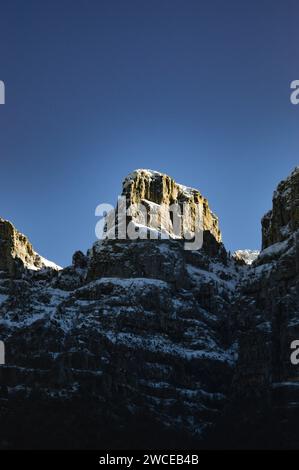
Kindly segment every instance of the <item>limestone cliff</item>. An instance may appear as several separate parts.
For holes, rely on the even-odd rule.
[[[45,267],[50,267],[55,269],[59,269],[59,267],[53,263],[50,262],[36,253],[33,248],[27,237],[18,231],[16,229],[10,222],[0,218],[0,271],[8,271],[10,275],[15,275],[18,269],[24,267],[33,270],[41,269]]]
[[[268,446],[274,448],[297,448],[298,444],[297,424],[299,415],[299,376],[298,367],[291,362],[291,342],[299,338],[299,168],[295,168],[291,175],[279,184],[273,196],[273,207],[262,220],[263,248],[260,254],[240,280],[233,307],[235,312],[236,326],[236,335],[239,347],[239,358],[233,383],[231,400],[230,419],[236,418],[236,427],[230,445],[233,441],[246,446]]]
[[[177,204],[181,206],[185,203],[190,210],[190,214],[184,221],[184,228],[191,233],[194,232],[195,222],[194,214],[196,206],[199,206],[203,217],[203,230],[211,233],[217,242],[221,242],[221,232],[219,227],[218,218],[210,209],[207,199],[196,189],[192,188],[176,183],[174,179],[167,175],[156,171],[142,169],[138,169],[126,177],[123,183],[123,190],[122,195],[125,196],[129,204],[143,203],[154,214],[148,221],[147,226],[156,229],[157,227],[157,220],[153,206],[156,205],[163,208],[159,221],[162,225],[162,229],[169,233],[170,237],[174,237],[174,233],[169,208],[172,205]],[[138,216],[134,218],[138,223]]]
[[[273,244],[287,239],[293,232],[299,228],[299,167],[296,167],[289,177],[280,182],[276,190],[273,195],[273,208],[262,218],[262,250]]]
[[[206,242],[200,250],[185,251],[181,239],[127,240],[108,239],[94,244],[87,254],[76,252],[71,266],[60,271],[23,269],[22,276],[15,276],[13,260],[18,259],[23,267],[37,266],[36,255],[30,243],[7,222],[0,221],[0,335],[6,346],[7,364],[0,368],[0,448],[114,448],[191,448],[298,447],[299,389],[299,370],[290,361],[290,342],[299,337],[299,238],[297,186],[298,170],[279,185],[274,197],[272,210],[263,220],[263,249],[261,253],[242,251],[230,258],[223,246],[217,220],[198,191],[179,185],[162,173],[138,170],[124,180],[123,193],[127,201],[169,206],[173,202],[204,205]]]

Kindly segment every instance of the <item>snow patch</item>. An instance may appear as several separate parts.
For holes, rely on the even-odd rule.
[[[247,265],[250,265],[256,260],[260,253],[261,252],[257,250],[253,250],[245,249],[243,250],[237,250],[233,253],[233,257],[237,259],[243,260]]]
[[[260,260],[261,259],[268,257],[277,257],[286,251],[288,244],[289,240],[283,240],[285,241],[274,243],[276,244],[271,245],[263,250],[261,252],[259,256]]]

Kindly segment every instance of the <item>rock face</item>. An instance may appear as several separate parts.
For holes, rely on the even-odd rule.
[[[122,196],[125,196],[129,204],[135,204],[142,203],[154,214],[147,221],[146,225],[151,228],[156,229],[158,221],[167,234],[172,238],[176,238],[169,210],[170,206],[178,205],[180,207],[186,206],[189,212],[184,221],[184,229],[190,233],[194,232],[195,220],[195,208],[199,205],[203,219],[203,230],[207,231],[212,234],[217,242],[221,243],[221,233],[219,227],[217,216],[210,210],[207,199],[202,196],[198,190],[178,184],[170,176],[154,171],[141,169],[135,171],[124,179]],[[156,214],[157,204],[161,214],[158,219]],[[136,214],[133,215],[137,223],[141,223]]]
[[[260,252],[257,250],[236,250],[232,255],[233,257],[239,264],[244,265],[245,264],[250,265],[256,260],[259,255]]]
[[[262,218],[262,250],[273,244],[285,240],[294,232],[299,228],[299,167],[296,167],[289,177],[281,182],[274,193],[273,198],[273,208]]]
[[[54,269],[60,269],[58,266],[50,262],[36,253],[33,248],[27,237],[16,230],[14,226],[10,222],[0,218],[0,271],[6,271],[13,276],[17,273],[18,269],[25,268],[36,270],[46,267],[50,267]]]
[[[229,256],[221,242],[218,222],[198,192],[184,189],[170,178],[159,173],[139,170],[125,180],[123,192],[128,202],[144,200],[157,204],[187,201],[204,205],[206,217],[203,248],[197,251],[185,251],[183,240],[172,238],[168,240],[106,240],[95,243],[86,256],[81,252],[74,253],[72,265],[60,271],[23,269],[16,275],[8,267],[5,244],[1,252],[0,293],[0,339],[6,343],[6,365],[0,367],[0,448],[142,448],[296,447],[298,442],[296,428],[299,415],[299,373],[290,361],[290,341],[299,338],[299,304],[298,285],[299,277],[298,234],[295,223],[295,207],[289,210],[290,218],[282,216],[280,229],[277,215],[271,217],[267,234],[285,234],[264,249],[250,266]],[[278,186],[272,213],[276,213],[278,200],[282,201],[294,181],[292,176]],[[24,258],[23,268],[31,264],[31,258]],[[288,237],[283,229],[287,224],[290,229]]]
[[[298,447],[297,421],[299,416],[299,368],[291,363],[291,342],[299,338],[299,282],[298,207],[299,172],[296,168],[289,177],[278,185],[273,197],[273,209],[262,219],[263,249],[251,268],[245,274],[239,284],[238,293],[235,297],[236,321],[239,355],[232,394],[232,409],[238,410],[239,416],[236,427],[236,434],[241,444],[269,447]]]
[[[236,280],[236,274],[233,262],[227,259],[222,248],[214,258],[205,253],[186,252],[178,241],[141,241],[122,243],[108,240],[102,247],[101,255],[110,261],[101,265],[101,274],[88,281],[88,270],[76,256],[74,265],[60,272],[48,272],[46,279],[42,272],[31,272],[12,284],[4,277],[0,282],[1,313],[0,334],[6,345],[6,365],[0,369],[2,387],[0,397],[2,426],[0,432],[0,441],[4,447],[73,447],[138,446],[187,446],[201,440],[219,417],[227,398],[235,364],[235,345],[231,344],[230,319],[230,301]],[[156,262],[146,266],[143,253]]]

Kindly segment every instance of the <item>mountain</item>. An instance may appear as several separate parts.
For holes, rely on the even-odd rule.
[[[15,227],[10,222],[0,218],[0,271],[6,271],[13,275],[19,270],[22,269],[39,270],[45,268],[51,268],[57,270],[63,269],[62,268],[41,256],[35,252],[31,244],[26,236],[17,231]]]
[[[297,206],[298,170],[278,186],[273,198],[273,209],[262,219],[263,249],[259,255],[248,252],[239,257],[230,256],[222,243],[218,220],[199,191],[179,184],[167,175],[149,170],[137,170],[124,179],[122,194],[126,207],[135,204],[125,224],[140,233],[154,234],[154,238],[121,239],[110,235],[121,233],[119,210],[107,216],[106,238],[95,242],[87,254],[75,252],[71,266],[61,270],[44,267],[27,239],[0,219],[0,337],[5,343],[6,365],[0,367],[0,415],[1,419],[0,448],[125,448],[272,447],[296,447],[296,423],[299,385],[295,368],[290,361],[290,343],[299,334],[297,230]],[[176,232],[168,208],[173,205],[180,207],[187,206],[187,232],[194,232],[195,212],[198,205],[203,215],[203,236],[201,250],[185,249],[184,237]],[[141,219],[138,202],[145,206],[149,217]],[[253,259],[252,265],[243,261]]]
[[[239,354],[232,393],[232,409],[239,412],[238,420],[247,426],[236,425],[237,433],[241,442],[250,436],[246,445],[256,442],[268,447],[298,448],[298,436],[297,425],[299,413],[299,385],[298,366],[292,364],[290,358],[292,350],[291,343],[299,338],[299,245],[298,241],[299,225],[298,213],[299,170],[297,167],[289,177],[280,183],[273,195],[273,208],[262,218],[262,250],[258,257],[240,281],[236,297],[236,319]]]
[[[234,259],[240,262],[240,264],[245,264],[243,263],[250,265],[256,260],[260,253],[260,251],[256,250],[249,250],[247,249],[243,250],[236,250],[233,254]]]
[[[161,227],[161,231],[168,234],[172,238],[181,238],[183,233],[175,234],[173,220],[171,220],[171,214],[170,207],[181,207],[185,204],[186,209],[189,209],[184,220],[184,228],[186,232],[192,232],[195,220],[195,208],[199,206],[203,219],[203,230],[209,231],[219,243],[221,240],[221,234],[218,222],[218,217],[210,210],[208,202],[197,189],[191,188],[177,183],[169,176],[156,171],[139,169],[126,177],[123,183],[123,187],[122,196],[124,196],[129,204],[142,204],[149,210],[149,217],[145,225],[155,230],[157,226]],[[132,216],[136,225],[140,224],[140,217],[136,213]],[[157,205],[162,216],[157,217]]]

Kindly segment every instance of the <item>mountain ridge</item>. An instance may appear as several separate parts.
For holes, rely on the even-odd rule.
[[[125,240],[107,239],[96,242],[86,255],[79,251],[74,254],[72,265],[59,271],[52,269],[29,270],[23,263],[3,263],[0,272],[0,335],[6,346],[6,365],[0,367],[0,415],[3,425],[0,430],[0,448],[113,448],[120,443],[126,447],[168,448],[269,446],[296,447],[296,420],[299,414],[299,406],[295,406],[299,384],[296,370],[289,361],[289,343],[299,335],[299,250],[296,198],[279,218],[275,214],[267,228],[267,237],[276,242],[264,248],[251,265],[242,264],[227,252],[206,206],[207,221],[203,235],[203,247],[196,251],[185,250],[183,240],[173,238],[152,240],[148,239]],[[130,175],[124,193],[127,202],[143,200],[158,203],[176,201],[179,193],[173,180],[158,173],[148,175],[142,170],[136,176]],[[274,213],[278,199],[280,212],[287,188],[284,184],[279,186],[273,204]],[[21,236],[21,253],[27,263],[35,253]],[[278,241],[272,234],[279,233],[279,222],[283,228],[287,219],[290,229],[289,235]],[[296,194],[297,176],[287,179],[290,194]],[[191,188],[185,199],[192,205],[194,201]],[[204,201],[195,192],[199,204]]]

